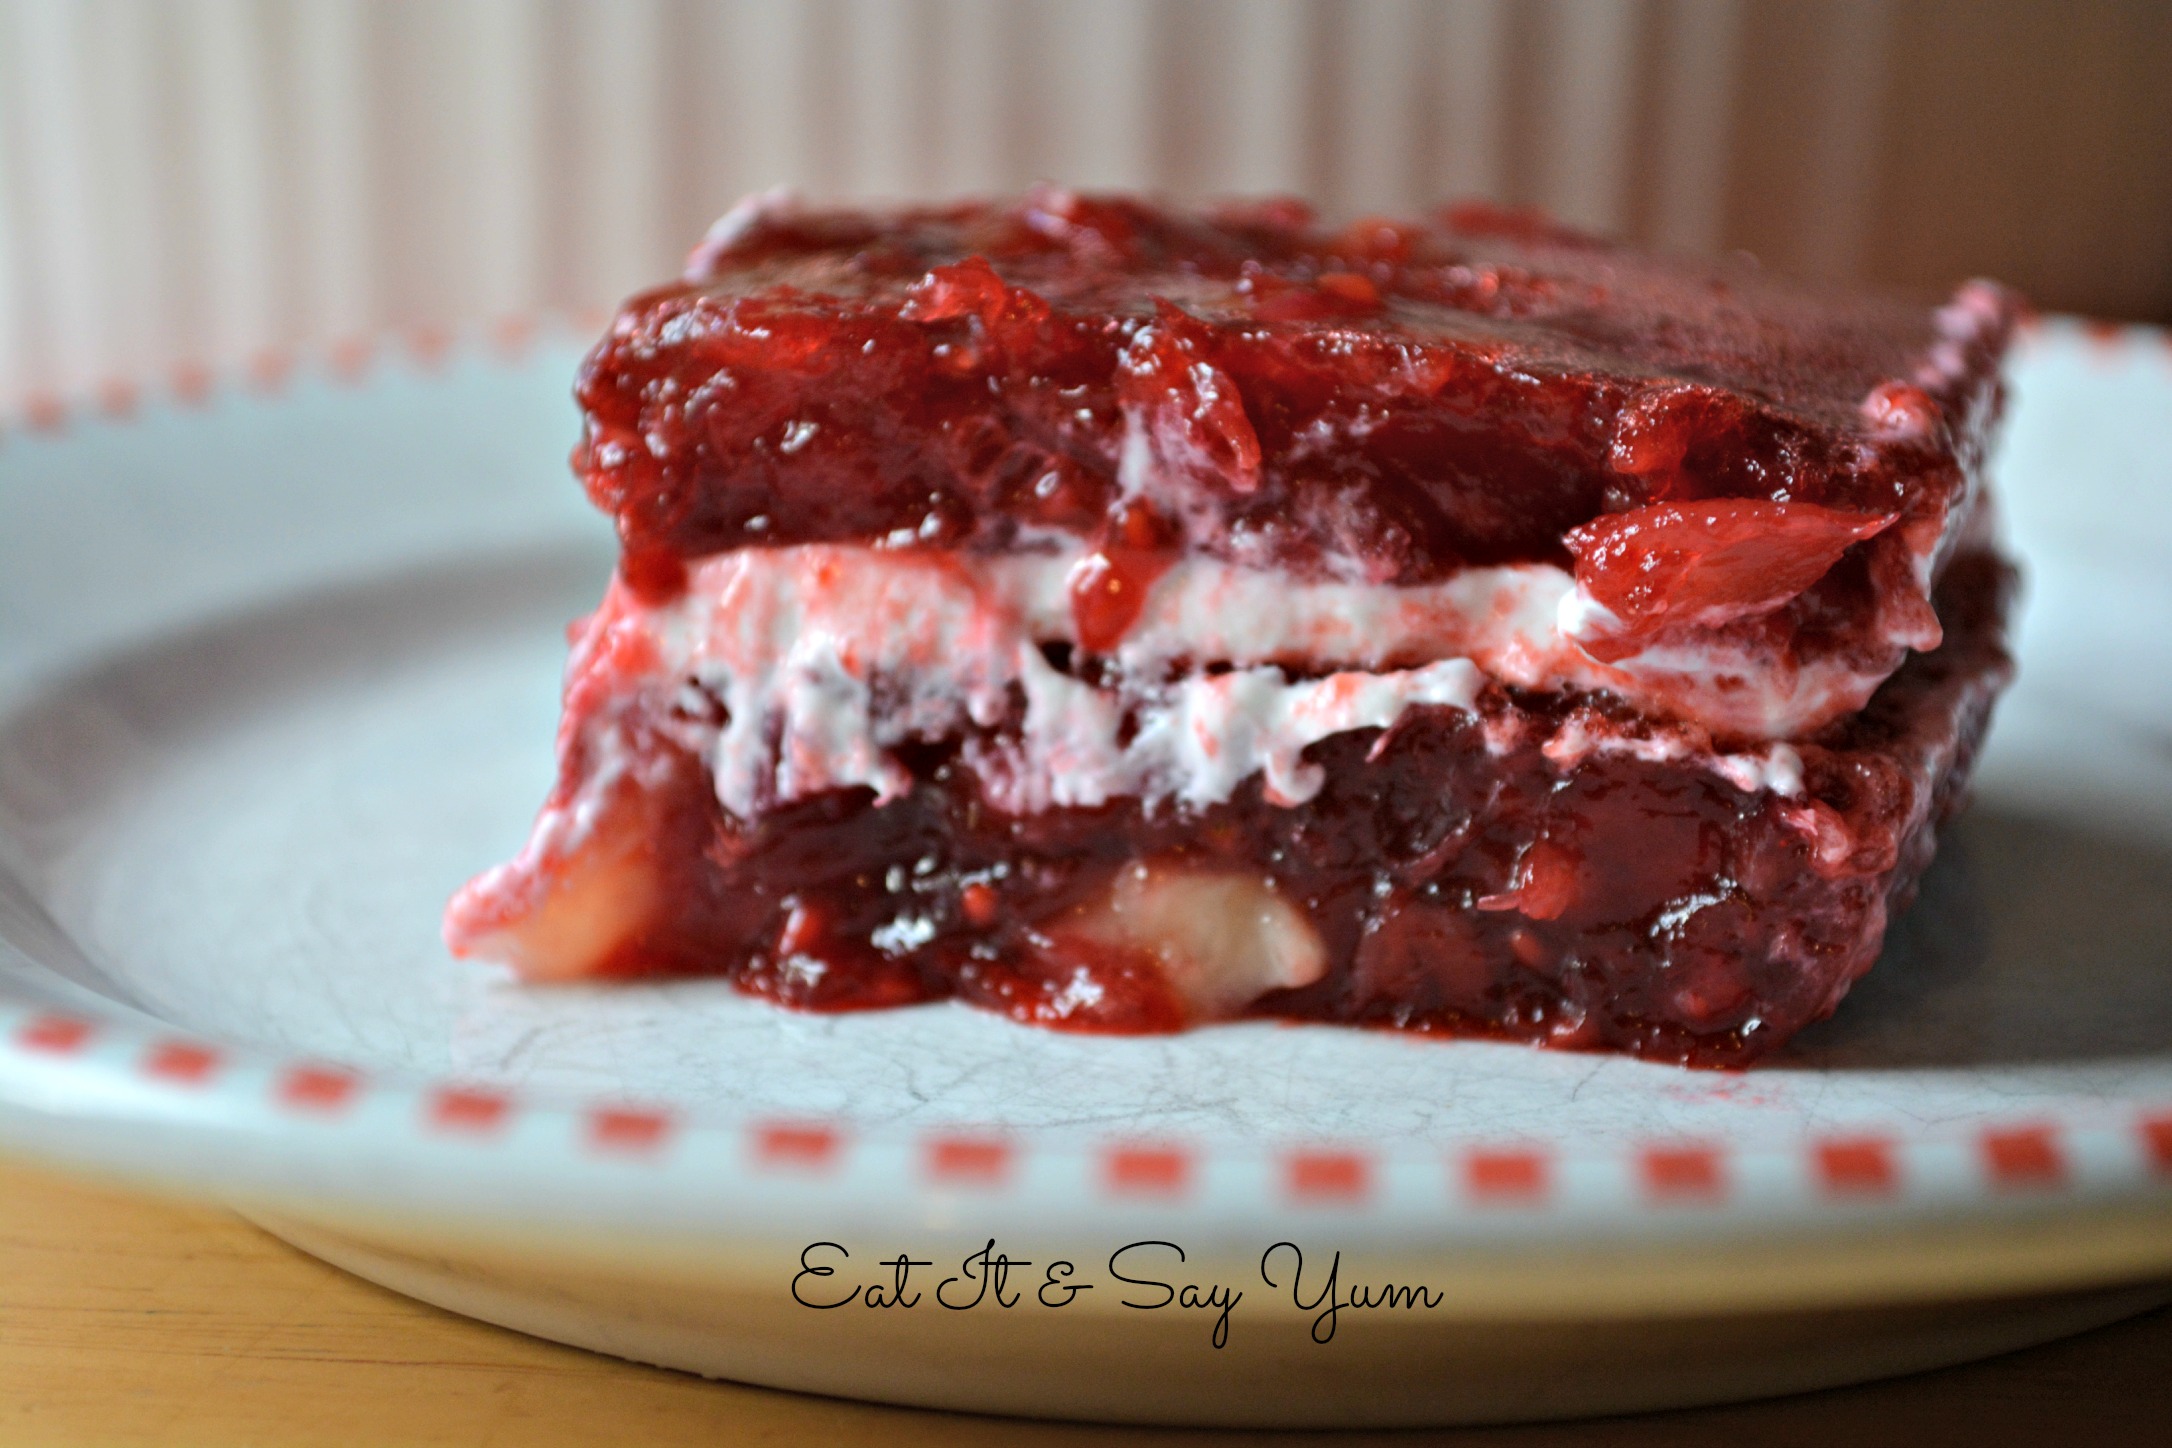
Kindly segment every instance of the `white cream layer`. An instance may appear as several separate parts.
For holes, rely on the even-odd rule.
[[[1389,727],[1414,704],[1471,708],[1487,677],[1530,688],[1605,687],[1680,718],[1702,694],[1737,706],[1753,695],[1759,717],[1788,733],[1810,693],[1830,705],[1832,683],[1720,662],[1702,673],[1677,658],[1650,678],[1590,661],[1559,628],[1578,598],[1569,575],[1544,564],[1474,569],[1421,588],[1302,580],[1196,557],[1178,562],[1153,585],[1141,615],[1094,684],[1051,666],[1042,644],[1076,644],[1067,584],[1085,549],[989,557],[804,544],[739,550],[698,563],[682,596],[652,607],[616,584],[576,648],[573,670],[689,681],[729,711],[721,726],[694,726],[724,807],[748,818],[769,804],[856,785],[893,799],[912,784],[892,752],[909,740],[939,740],[1000,723],[1022,704],[1023,718],[996,743],[973,743],[967,758],[996,807],[1018,814],[1132,797],[1199,806],[1223,801],[1255,773],[1273,802],[1300,804],[1321,788],[1320,771],[1300,758],[1311,744],[1349,730]],[[1728,779],[1788,794],[1800,787],[1792,750],[1782,746],[1710,761]]]

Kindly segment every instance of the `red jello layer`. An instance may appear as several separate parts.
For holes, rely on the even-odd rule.
[[[1691,755],[1637,747],[1650,725],[1601,695],[1529,695],[1487,685],[1473,709],[1413,707],[1391,727],[1338,733],[1304,752],[1326,782],[1304,803],[1270,802],[1257,776],[1209,808],[1149,808],[1134,800],[1010,815],[991,807],[957,740],[899,745],[912,787],[879,806],[871,789],[832,790],[741,818],[726,812],[692,739],[714,722],[685,687],[569,695],[557,807],[590,798],[578,868],[605,882],[615,942],[583,968],[599,974],[714,973],[788,1005],[836,1011],[956,997],[1040,1024],[1075,1030],[1156,1031],[1227,1011],[1155,941],[1227,906],[1243,929],[1294,919],[1246,945],[1299,985],[1229,998],[1244,1014],[1393,1025],[1637,1053],[1700,1065],[1744,1065],[1830,1011],[1878,952],[1889,910],[1905,902],[1964,786],[1994,698],[2011,671],[2001,640],[2009,572],[1989,554],[1968,553],[1949,570],[1938,594],[1945,644],[1911,659],[1860,712],[1800,744],[1802,789],[1745,788]],[[569,884],[529,869],[480,881],[454,907],[454,935],[471,944],[502,928],[549,929],[552,894]]]
[[[1031,529],[1054,529],[1132,550],[1198,549],[1258,566],[1395,583],[1433,580],[1473,563],[1568,562],[1571,529],[1654,506],[1726,499],[1819,506],[1890,524],[1868,550],[1905,555],[1933,574],[1961,532],[2000,400],[1997,367],[2017,313],[2010,293],[1973,282],[1942,309],[1786,285],[1745,266],[1715,267],[1643,255],[1507,213],[1464,207],[1418,222],[1369,221],[1328,231],[1292,202],[1201,214],[1046,190],[1019,201],[869,215],[754,206],[726,219],[681,280],[628,302],[578,384],[588,428],[575,460],[593,498],[615,516],[635,582],[668,591],[677,560],[747,545],[831,540],[1000,551]],[[1580,577],[1616,566],[1603,548],[1579,553]]]

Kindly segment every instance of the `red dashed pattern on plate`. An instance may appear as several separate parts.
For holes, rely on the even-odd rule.
[[[197,1087],[207,1084],[221,1063],[221,1053],[210,1047],[189,1041],[166,1041],[154,1044],[144,1057],[143,1070],[149,1076],[179,1086]]]
[[[1643,1146],[1639,1155],[1639,1173],[1647,1198],[1656,1204],[1712,1204],[1724,1200],[1728,1193],[1729,1181],[1720,1149],[1711,1145],[1666,1143]]]
[[[2172,1113],[2145,1117],[2140,1128],[2145,1147],[2154,1168],[2160,1174],[2172,1177]]]
[[[305,1113],[326,1114],[339,1112],[351,1102],[361,1087],[362,1079],[357,1073],[338,1067],[298,1062],[286,1068],[277,1077],[276,1093],[279,1104],[289,1109]]]
[[[14,1039],[18,1047],[29,1052],[67,1054],[79,1050],[89,1042],[93,1029],[89,1022],[76,1018],[52,1015],[32,1017],[18,1028]]]
[[[12,398],[0,396],[0,440],[10,431],[57,436],[82,420],[128,421],[160,393],[179,406],[198,408],[209,405],[223,388],[269,397],[283,393],[303,372],[315,371],[345,386],[364,382],[375,363],[396,352],[424,371],[440,370],[469,339],[470,333],[438,324],[422,324],[371,336],[346,336],[305,348],[265,347],[223,369],[201,359],[185,359],[169,366],[161,380],[112,375],[99,380],[75,398],[47,388],[31,388]],[[551,323],[582,337],[593,337],[609,322],[608,314],[587,308],[565,317],[505,316],[477,325],[471,334],[500,362],[513,362],[525,357]]]
[[[1817,1179],[1824,1193],[1840,1200],[1890,1196],[1900,1185],[1893,1144],[1882,1138],[1856,1137],[1820,1141],[1813,1147]]]
[[[2068,1174],[2066,1155],[2060,1144],[2058,1128],[2049,1124],[2031,1124],[1985,1131],[1980,1142],[1986,1174],[1993,1186],[2006,1189],[2039,1189],[2064,1185]]]
[[[587,1113],[587,1137],[590,1147],[602,1154],[617,1155],[654,1153],[662,1148],[670,1134],[673,1122],[669,1114],[658,1110],[618,1106],[597,1106]]]
[[[1481,1204],[1528,1206],[1542,1203],[1551,1187],[1548,1155],[1536,1149],[1475,1149],[1464,1155],[1462,1175],[1464,1191],[1471,1200]]]
[[[1104,1153],[1103,1185],[1114,1196],[1172,1199],[1183,1196],[1192,1175],[1193,1153],[1187,1148],[1164,1145],[1126,1145],[1111,1146]]]
[[[1905,1200],[1916,1178],[1910,1159],[1948,1157],[1957,1143],[1970,1167],[1970,1193],[1981,1198],[2038,1197],[2077,1190],[2078,1134],[2092,1136],[2097,1152],[2096,1184],[2105,1183],[2105,1142],[2125,1138],[2128,1158],[2118,1175],[2137,1187],[2172,1188],[2172,1105],[2061,1120],[2042,1115],[1961,1132],[1868,1133],[1818,1138],[1782,1152],[1763,1144],[1664,1140],[1449,1147],[1443,1154],[1431,1209],[1499,1218],[1562,1208],[1566,1164],[1611,1161],[1626,1189],[1616,1206],[1663,1211],[1739,1206],[1747,1161],[1796,1156],[1796,1208],[1844,1211]],[[117,1073],[160,1091],[269,1106],[276,1117],[306,1122],[353,1115],[369,1099],[388,1103],[418,1138],[484,1151],[510,1149],[517,1123],[564,1121],[578,1154],[635,1163],[670,1161],[697,1124],[662,1106],[530,1101],[474,1083],[411,1084],[316,1060],[259,1062],[248,1053],[78,1015],[0,1005],[0,1055],[82,1073]],[[948,1127],[903,1133],[912,1176],[931,1189],[997,1193],[1015,1189],[1042,1163],[1077,1156],[1077,1146],[993,1130]],[[1259,1152],[1241,1147],[1149,1140],[1104,1142],[1086,1153],[1091,1188],[1113,1204],[1193,1205],[1208,1195],[1201,1189],[1219,1161],[1259,1161]],[[1288,1206],[1362,1212],[1390,1198],[1396,1152],[1323,1141],[1285,1149],[1266,1160]],[[741,1141],[742,1161],[756,1178],[799,1179],[832,1175],[852,1164],[857,1147],[896,1140],[830,1119],[698,1123],[706,1134]]]
[[[750,1130],[752,1160],[758,1168],[800,1171],[820,1170],[832,1166],[842,1151],[843,1134],[834,1127],[819,1123],[771,1123],[757,1123]]]
[[[991,1188],[1003,1185],[1010,1175],[1015,1148],[1009,1141],[993,1136],[938,1133],[927,1136],[923,1141],[924,1172],[930,1182],[940,1185]]]
[[[1372,1190],[1373,1166],[1368,1154],[1346,1149],[1316,1147],[1292,1151],[1284,1161],[1288,1196],[1297,1204],[1350,1206],[1362,1204]]]
[[[426,1111],[426,1122],[433,1131],[487,1135],[501,1130],[513,1108],[510,1098],[497,1092],[462,1086],[440,1086],[429,1094]]]

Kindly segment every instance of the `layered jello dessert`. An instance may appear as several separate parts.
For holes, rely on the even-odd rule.
[[[1288,201],[1193,212],[1045,189],[1017,201],[871,213],[805,210],[775,196],[742,205],[711,230],[680,280],[629,300],[581,370],[577,474],[617,527],[622,559],[599,610],[574,628],[555,787],[524,850],[459,893],[446,918],[452,947],[544,981],[704,973],[789,1006],[838,1011],[954,998],[1056,1029],[1149,1033],[1245,1015],[1374,1024],[1729,1065],[1750,1061],[1829,1012],[1872,961],[1956,805],[2009,663],[2001,641],[2010,572],[1992,549],[1984,472],[2017,300],[1979,281],[1938,307],[1788,286],[1751,268],[1659,259],[1487,207],[1331,228]]]

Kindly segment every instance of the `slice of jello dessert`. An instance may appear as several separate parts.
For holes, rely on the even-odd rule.
[[[1330,229],[1289,201],[1196,212],[1046,189],[1017,201],[871,213],[804,210],[772,196],[726,215],[676,282],[630,299],[582,368],[576,470],[623,544],[617,577],[573,639],[555,787],[523,852],[462,890],[446,917],[451,945],[539,980],[710,973],[792,1007],[855,1010],[953,997],[1064,1030],[1163,1031],[1241,1015],[1374,1023],[1717,1064],[1746,1063],[1830,1011],[1874,958],[1958,801],[2009,663],[2001,641],[2010,574],[1989,543],[1984,470],[2017,299],[1976,281],[1938,307],[1789,286],[1750,268],[1655,258],[1491,208]]]

